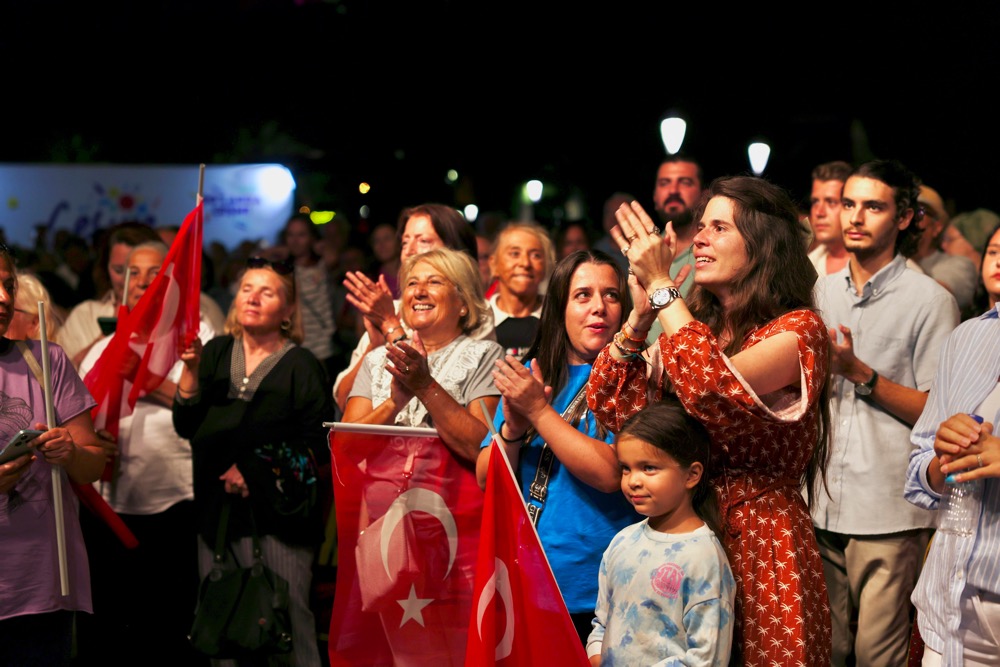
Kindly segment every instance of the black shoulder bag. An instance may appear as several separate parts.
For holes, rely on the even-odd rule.
[[[248,567],[238,567],[233,570],[223,570],[222,566],[229,543],[227,532],[232,499],[231,495],[223,502],[216,539],[213,568],[201,583],[194,621],[188,639],[198,651],[211,658],[238,658],[253,654],[259,655],[289,653],[292,649],[292,631],[289,613],[289,586],[287,581],[268,568],[263,561],[262,552],[252,511],[251,516],[253,547],[253,563]]]

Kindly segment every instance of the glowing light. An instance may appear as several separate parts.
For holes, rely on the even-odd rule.
[[[454,169],[449,169],[446,173],[446,181],[450,184],[454,184],[458,180],[459,176],[458,171]]]
[[[463,212],[464,216],[469,222],[473,222],[477,219],[479,211],[478,206],[473,204],[465,205]]]
[[[678,117],[671,117],[661,121],[660,127],[661,137],[667,152],[671,154],[676,154],[682,146],[686,131],[686,122],[682,119]]]
[[[296,187],[294,178],[288,169],[280,165],[269,165],[262,168],[256,176],[258,189],[262,197],[270,201],[280,201],[287,200]]]
[[[367,219],[370,213],[370,209],[368,205],[362,205],[359,210],[359,214],[362,219]]]
[[[768,144],[761,142],[753,142],[748,147],[748,155],[751,167],[755,175],[760,176],[764,171],[768,162],[771,150]]]
[[[310,220],[316,225],[321,225],[329,223],[334,218],[336,214],[334,211],[313,211],[309,213]]]
[[[525,185],[525,191],[529,199],[533,203],[537,203],[541,200],[543,192],[543,186],[542,182],[536,179],[528,181]]]
[[[366,194],[370,191],[371,187],[369,183],[365,182],[361,182],[358,187],[360,194]]]

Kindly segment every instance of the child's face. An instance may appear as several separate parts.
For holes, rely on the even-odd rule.
[[[621,487],[625,496],[633,505],[638,513],[650,518],[650,526],[655,529],[668,532],[695,515],[691,501],[692,491],[701,477],[702,465],[696,462],[685,469],[671,455],[643,441],[625,434],[617,442],[617,453],[621,469]]]

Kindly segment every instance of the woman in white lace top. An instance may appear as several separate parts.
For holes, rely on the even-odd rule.
[[[503,349],[492,340],[475,340],[467,336],[489,317],[489,307],[484,299],[477,267],[465,253],[444,248],[406,258],[401,271],[400,284],[402,292],[401,317],[413,334],[411,339],[401,335],[391,336],[393,342],[373,350],[365,357],[349,396],[343,418],[344,422],[409,426],[427,426],[436,428],[444,444],[462,459],[474,463],[479,451],[479,445],[488,432],[487,420],[497,407],[499,393],[493,384],[492,373],[494,362],[502,357]],[[488,414],[484,414],[479,399],[484,399]]]

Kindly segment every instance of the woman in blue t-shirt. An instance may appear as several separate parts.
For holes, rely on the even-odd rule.
[[[497,362],[493,380],[502,397],[494,422],[518,477],[546,555],[582,642],[589,636],[598,589],[598,572],[603,551],[619,530],[640,518],[620,492],[620,471],[614,448],[614,435],[596,420],[587,407],[585,389],[593,360],[620,328],[623,314],[631,309],[626,277],[611,257],[600,251],[577,251],[563,259],[555,266],[544,301],[538,333],[524,360],[531,360],[529,368],[510,355]],[[485,487],[492,437],[484,439],[476,467],[480,485]],[[546,480],[542,494],[530,492],[535,479]]]

